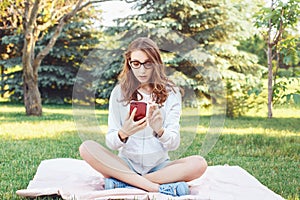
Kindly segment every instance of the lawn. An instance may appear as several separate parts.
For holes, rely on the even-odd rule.
[[[215,146],[205,157],[210,165],[237,165],[245,169],[262,183],[275,192],[290,200],[299,200],[300,182],[300,112],[300,108],[274,108],[274,119],[267,119],[265,110],[253,113],[248,113],[247,116],[234,119],[225,119],[224,126]],[[1,147],[0,158],[0,199],[23,199],[16,195],[16,190],[26,188],[29,182],[33,177],[39,164],[42,160],[62,157],[79,158],[78,148],[84,138],[88,140],[88,136],[78,135],[73,116],[72,106],[58,106],[44,105],[42,117],[29,117],[25,116],[24,106],[6,103],[0,103],[0,143]],[[191,109],[184,109],[182,123],[183,146],[179,153],[172,153],[174,157],[201,153],[201,145],[209,127],[211,118],[209,110],[201,110],[200,116]],[[96,115],[103,134],[106,130],[107,110],[97,110]],[[195,121],[200,119],[198,126]]]

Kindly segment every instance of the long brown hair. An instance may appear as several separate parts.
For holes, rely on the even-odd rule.
[[[152,90],[151,94],[154,100],[157,104],[162,105],[166,100],[168,96],[168,92],[174,89],[175,84],[167,78],[165,71],[165,66],[162,61],[160,54],[160,51],[158,47],[155,42],[148,38],[144,37],[140,37],[131,42],[127,50],[124,55],[124,62],[123,69],[119,76],[119,81],[121,88],[123,96],[122,101],[128,103],[132,100],[141,100],[142,96],[138,91],[139,87],[141,86],[139,81],[135,77],[133,73],[129,64],[131,53],[138,50],[143,51],[148,57],[151,62],[154,63],[154,68],[152,74],[152,76],[150,80],[149,85]]]

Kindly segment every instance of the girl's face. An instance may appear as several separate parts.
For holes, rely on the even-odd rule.
[[[131,52],[131,61],[130,59],[129,64],[131,67],[132,71],[134,75],[141,84],[149,83],[150,79],[151,79],[154,68],[153,64],[148,57],[147,54],[142,51],[138,50]]]

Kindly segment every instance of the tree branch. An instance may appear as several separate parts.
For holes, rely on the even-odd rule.
[[[16,11],[19,15],[20,16],[24,15],[23,14],[17,7],[13,2],[12,6],[14,7],[14,11],[15,9]]]
[[[28,24],[28,20],[30,13],[30,6],[29,8],[30,3],[29,0],[27,0],[24,4],[25,6],[24,11],[24,15],[22,15],[23,17],[23,27],[24,33],[27,28]]]
[[[43,31],[47,29],[52,25],[54,21],[58,21],[64,16],[64,12],[73,6],[71,5],[67,5],[69,6],[65,6],[58,10],[54,10],[49,13],[51,13],[51,18],[46,22],[40,25],[38,25],[38,29],[41,31]],[[50,9],[52,10],[52,8]]]
[[[69,6],[65,6],[58,10],[55,10],[51,12],[51,19],[55,20],[53,19],[59,19],[63,16],[65,11],[72,7],[72,5],[67,5]],[[58,16],[60,17],[57,17]]]
[[[41,51],[39,53],[36,58],[35,58],[33,67],[37,72],[37,68],[40,66],[41,62],[45,56],[49,53],[51,49],[55,44],[64,26],[67,22],[69,20],[77,13],[83,9],[84,8],[92,4],[104,2],[109,1],[111,0],[97,0],[89,1],[84,4],[82,4],[83,2],[83,0],[79,0],[76,5],[74,9],[60,18],[59,22],[54,32],[54,33],[46,47]]]
[[[66,14],[60,19],[59,23],[56,28],[54,33],[46,47],[41,51],[38,54],[34,61],[34,66],[33,64],[34,70],[38,71],[37,70],[39,66],[40,66],[41,62],[46,55],[48,54],[51,49],[55,44],[66,22],[77,13],[78,9],[82,6],[80,6],[83,0],[79,0],[74,9],[70,12]]]
[[[34,61],[34,66],[33,64],[34,70],[38,71],[37,70],[39,66],[40,66],[41,62],[45,56],[49,53],[51,49],[55,44],[62,30],[64,25],[65,25],[65,22],[62,20],[58,25],[56,28],[54,33],[47,45],[42,51],[40,51]]]
[[[41,0],[35,0],[33,7],[29,15],[29,20],[27,26],[27,28],[32,29],[33,29],[33,26],[35,22],[36,24],[36,20],[38,13],[38,11],[40,3]]]
[[[110,1],[123,1],[121,0],[92,0],[94,1],[89,1],[78,8],[78,11],[82,11],[81,10],[89,5],[97,3],[100,3]],[[132,3],[137,1],[138,0],[133,0],[131,1],[125,0],[126,3]]]
[[[7,26],[5,25],[7,24],[3,25],[3,27],[0,27],[0,30],[13,30],[17,27],[11,26]]]
[[[40,25],[37,26],[39,27],[37,27],[39,31],[44,31],[52,25],[53,21],[52,20],[48,20],[48,21]]]
[[[279,41],[283,31],[283,22],[282,18],[284,14],[284,9],[282,9],[281,14],[280,22],[280,26],[279,29],[275,35],[272,43],[273,45],[277,45],[277,44]]]

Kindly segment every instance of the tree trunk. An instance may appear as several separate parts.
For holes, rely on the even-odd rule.
[[[24,99],[24,103],[27,115],[41,116],[42,114],[42,109],[41,98],[40,93],[38,87],[37,75],[34,75],[34,77],[32,77],[32,73],[33,72],[27,71],[25,71],[29,69],[24,67],[23,70],[23,85]]]
[[[82,5],[83,0],[79,0],[76,4],[73,10],[65,14],[63,14],[61,18],[57,20],[58,24],[54,33],[52,37],[44,49],[41,50],[35,58],[35,52],[34,52],[36,41],[38,40],[39,34],[41,30],[45,30],[48,26],[44,25],[38,25],[37,20],[38,13],[42,0],[35,0],[33,3],[31,0],[27,0],[25,3],[25,8],[23,25],[24,29],[24,37],[25,35],[22,59],[23,71],[23,80],[24,102],[26,110],[26,115],[33,115],[38,116],[42,115],[42,111],[41,96],[38,87],[38,69],[41,63],[44,58],[55,44],[66,22],[71,18],[79,11],[93,3],[102,2],[107,0],[89,1]]]
[[[0,69],[1,81],[1,86],[0,84],[1,91],[4,91],[4,86],[3,82],[4,78],[4,66],[2,65],[0,65]],[[1,93],[1,97],[3,98],[4,97],[4,93]]]
[[[267,43],[268,49],[267,53],[268,67],[268,118],[272,118],[273,116],[272,109],[273,91],[273,77],[272,62],[272,58],[273,58],[272,54],[272,50],[273,44],[271,39],[272,25],[272,21],[270,18],[269,22],[268,39]],[[271,5],[271,9],[273,9],[273,0],[272,0]]]
[[[272,61],[272,45],[268,44],[268,57],[267,55],[268,59],[268,118],[272,118],[273,114],[272,111],[273,89],[273,78]]]
[[[41,96],[38,87],[38,66],[34,64],[34,56],[35,58],[34,50],[37,37],[37,32],[32,29],[34,28],[30,27],[26,30],[25,34],[24,45],[22,53],[23,53],[22,57],[23,73],[23,87],[24,103],[27,115],[41,116],[42,115],[42,111]]]

